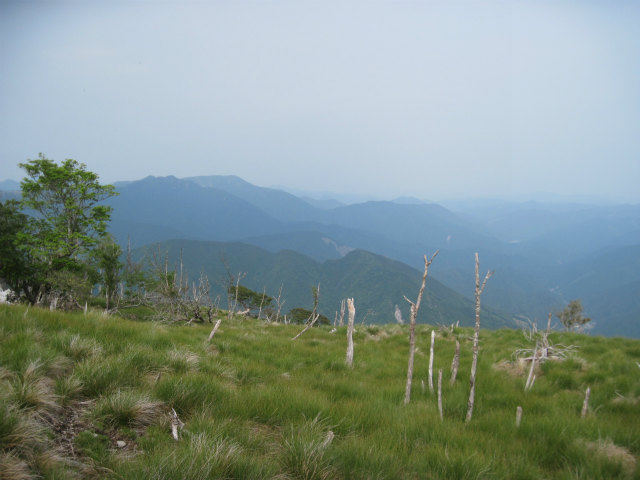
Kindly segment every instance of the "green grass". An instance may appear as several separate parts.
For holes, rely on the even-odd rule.
[[[530,345],[519,330],[482,331],[474,419],[465,424],[471,351],[471,329],[437,330],[434,368],[443,368],[443,422],[438,415],[436,396],[426,386],[431,326],[417,326],[417,351],[411,404],[403,405],[408,349],[408,329],[397,325],[356,328],[354,368],[345,366],[346,329],[314,328],[292,343],[301,326],[267,324],[249,319],[224,320],[212,343],[205,342],[212,325],[165,325],[105,316],[99,313],[63,313],[16,306],[0,306],[0,478],[74,478],[155,479],[190,478],[366,479],[427,478],[439,479],[640,478],[636,463],[640,449],[640,341],[557,333],[551,335],[553,343],[577,346],[575,354],[563,362],[546,362],[539,368],[533,390],[524,392],[527,370],[511,365],[514,350]],[[449,369],[457,338],[462,346],[458,381],[449,385]],[[185,422],[178,443],[171,436],[171,409]],[[587,418],[579,418],[586,386],[593,390]],[[522,426],[515,428],[516,406],[523,406]]]

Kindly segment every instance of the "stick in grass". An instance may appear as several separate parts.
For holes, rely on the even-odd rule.
[[[459,366],[460,348],[460,344],[458,340],[456,340],[456,348],[451,367],[451,375],[450,384],[452,385],[455,383]]]
[[[582,409],[581,414],[581,418],[585,418],[587,414],[588,410],[588,406],[591,390],[589,386],[586,390]]]
[[[521,406],[518,406],[516,412],[516,427],[520,427],[520,423],[521,424],[523,410]]]
[[[209,335],[207,341],[210,342],[214,336],[218,329],[221,323],[222,319],[218,319],[215,325]]]
[[[443,421],[443,415],[442,396],[442,374],[443,376],[442,368],[440,368],[438,374],[438,409],[441,421]]]

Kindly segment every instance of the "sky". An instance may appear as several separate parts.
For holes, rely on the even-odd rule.
[[[259,186],[282,186],[313,192],[336,192],[380,198],[410,196],[433,200],[463,197],[561,197],[640,203],[640,2],[634,1],[322,1],[25,1],[1,0],[0,5],[0,180],[24,177],[17,164],[37,157],[40,151],[53,160],[77,159],[107,183],[153,176],[237,175]]]

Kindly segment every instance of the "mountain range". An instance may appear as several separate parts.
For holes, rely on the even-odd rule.
[[[548,312],[557,312],[572,299],[581,299],[596,334],[640,336],[640,205],[594,205],[541,202],[469,201],[445,206],[410,198],[349,204],[329,200],[313,201],[278,189],[255,186],[235,176],[204,176],[179,179],[174,177],[148,177],[137,181],[116,183],[119,195],[107,201],[114,208],[110,230],[122,244],[129,239],[134,247],[169,241],[206,242],[197,250],[210,252],[189,264],[189,270],[217,272],[209,263],[219,261],[212,252],[221,250],[223,241],[235,245],[226,255],[230,263],[247,272],[248,287],[268,288],[268,295],[275,295],[280,284],[290,282],[286,275],[296,278],[296,264],[311,274],[287,287],[289,300],[308,305],[311,301],[310,288],[320,282],[330,319],[336,307],[330,304],[348,296],[348,284],[324,272],[335,264],[344,278],[352,278],[344,266],[367,273],[371,280],[361,282],[357,293],[364,298],[369,290],[376,299],[368,309],[377,310],[379,321],[389,321],[390,309],[403,303],[402,295],[414,296],[423,266],[423,256],[441,250],[430,269],[430,279],[448,291],[447,311],[439,318],[457,318],[453,304],[460,301],[460,311],[467,311],[474,292],[474,252],[479,252],[482,270],[496,270],[483,294],[482,301],[494,315],[493,326],[514,325],[519,321],[537,321],[545,324]],[[251,256],[257,262],[252,266],[235,259],[238,243],[260,248]],[[380,259],[399,262],[409,269],[400,277],[413,280],[413,288],[390,272],[398,265]],[[395,293],[384,298],[386,290],[378,290],[373,278]],[[280,282],[270,275],[280,270]],[[277,268],[286,259],[290,268]],[[178,248],[174,242],[165,245],[171,249]],[[338,284],[345,292],[331,290]]]

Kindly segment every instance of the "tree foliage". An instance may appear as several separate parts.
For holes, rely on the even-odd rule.
[[[107,236],[99,242],[94,251],[94,253],[100,278],[105,290],[106,308],[108,311],[112,306],[117,294],[118,285],[122,275],[123,264],[120,260],[122,253],[122,249],[112,236]]]
[[[289,311],[288,318],[291,323],[304,324],[312,317],[313,311],[307,309],[301,308],[294,308]],[[324,315],[320,314],[316,324],[319,325],[321,324],[326,325],[330,324],[329,318]]]
[[[93,284],[98,281],[95,265],[92,261],[92,252],[101,238],[105,237],[111,209],[99,202],[117,193],[112,185],[100,185],[97,174],[86,170],[85,165],[70,158],[59,164],[40,154],[37,159],[19,164],[27,174],[21,183],[21,202],[5,202],[0,210],[0,234],[2,238],[0,276],[6,279],[12,289],[31,303],[47,300],[51,296],[61,300],[66,305],[78,305],[78,299],[89,295]],[[102,255],[103,270],[106,259],[105,250]]]
[[[242,285],[230,285],[228,288],[228,294],[232,297],[236,298],[237,293],[237,300],[240,305],[246,309],[255,310],[261,307],[266,308],[271,305],[273,298],[263,293],[256,292]]]
[[[21,183],[23,207],[34,211],[38,214],[32,221],[35,228],[30,232],[23,232],[23,240],[29,252],[34,258],[55,270],[75,262],[95,246],[99,238],[105,235],[112,207],[98,204],[103,200],[116,194],[115,189],[112,185],[100,185],[97,174],[86,170],[86,165],[67,158],[60,166],[40,153],[38,159],[19,164],[26,171],[27,176]]]
[[[37,269],[26,250],[20,247],[19,236],[29,228],[28,216],[21,212],[19,203],[13,200],[9,200],[4,203],[0,203],[0,276],[7,284],[11,290],[17,293],[22,292],[33,301],[32,296],[38,291],[38,274]]]
[[[580,300],[571,300],[567,306],[567,307],[556,315],[566,330],[578,329],[584,327],[591,319],[583,315],[583,308]]]

